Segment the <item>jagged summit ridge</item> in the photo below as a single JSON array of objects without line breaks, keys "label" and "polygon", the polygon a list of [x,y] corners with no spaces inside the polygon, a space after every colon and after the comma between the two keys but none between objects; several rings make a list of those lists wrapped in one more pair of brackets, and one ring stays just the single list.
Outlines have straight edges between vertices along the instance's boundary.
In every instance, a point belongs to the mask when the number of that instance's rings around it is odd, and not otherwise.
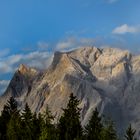
[{"label": "jagged summit ridge", "polygon": [[25,74],[32,74],[33,75],[37,73],[37,70],[35,68],[31,68],[27,66],[24,64],[20,64],[20,65],[17,71],[18,72],[24,75]]},{"label": "jagged summit ridge", "polygon": [[140,80],[140,56],[136,56],[132,55],[129,51],[119,49],[111,48],[107,48],[85,47],[86,48],[81,48],[68,52],[55,52],[53,61],[49,68],[42,72],[28,67],[24,65],[20,65],[19,69],[15,73],[5,93],[0,99],[0,106],[2,107],[5,102],[10,96],[14,96],[19,102],[19,107],[23,107],[26,102],[28,103],[32,110],[32,111],[41,112],[46,109],[47,103],[51,110],[56,117],[56,119],[59,118],[62,112],[61,108],[65,108],[68,101],[69,94],[72,92],[80,99],[81,115],[81,120],[83,125],[86,124],[93,110],[98,107],[101,113],[111,116],[113,120],[117,122],[117,127],[122,133],[125,128],[127,124],[131,122],[139,131],[140,123],[135,123],[140,121],[139,117],[140,115],[140,93],[139,95],[140,90],[139,86]]}]

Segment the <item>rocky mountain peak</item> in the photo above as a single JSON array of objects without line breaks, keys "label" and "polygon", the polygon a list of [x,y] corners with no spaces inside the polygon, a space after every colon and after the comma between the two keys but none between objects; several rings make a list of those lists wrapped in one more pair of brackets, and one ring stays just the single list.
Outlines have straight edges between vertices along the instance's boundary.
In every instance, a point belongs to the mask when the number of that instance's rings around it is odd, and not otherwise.
[{"label": "rocky mountain peak", "polygon": [[18,67],[18,71],[22,74],[24,74],[28,72],[29,70],[29,68],[23,64],[20,64],[19,69]]},{"label": "rocky mountain peak", "polygon": [[69,66],[71,62],[70,61],[69,57],[68,57],[67,53],[59,52],[55,52],[54,54],[54,58],[51,66],[54,68],[60,64],[63,64],[63,67],[65,67]]},{"label": "rocky mountain peak", "polygon": [[34,68],[29,67],[24,64],[20,64],[19,68],[18,68],[17,72],[23,75],[31,75],[29,76],[37,74],[39,72]]},{"label": "rocky mountain peak", "polygon": [[17,71],[11,81],[5,93],[0,99],[0,111],[6,100],[12,95],[16,98],[18,102],[21,109],[27,101],[32,111],[42,112],[48,104],[52,112],[56,117],[57,120],[62,113],[61,108],[65,108],[69,98],[70,93],[74,93],[78,97],[80,101],[81,113],[81,120],[83,125],[86,124],[91,115],[92,111],[98,106],[99,111],[107,116],[109,115],[116,122],[118,130],[122,133],[126,126],[130,121],[140,133],[140,107],[140,93],[139,95],[140,90],[139,86],[140,82],[140,56],[134,56],[128,51],[112,48],[107,48],[85,47],[86,48],[81,48],[68,52],[55,52],[53,61],[49,68],[41,73],[35,69],[26,66],[22,64]]}]

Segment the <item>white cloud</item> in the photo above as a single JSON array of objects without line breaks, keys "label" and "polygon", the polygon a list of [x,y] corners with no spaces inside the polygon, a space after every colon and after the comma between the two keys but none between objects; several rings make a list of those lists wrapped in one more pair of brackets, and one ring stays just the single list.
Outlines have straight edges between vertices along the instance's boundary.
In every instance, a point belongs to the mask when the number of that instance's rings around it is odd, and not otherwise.
[{"label": "white cloud", "polygon": [[13,72],[13,70],[11,66],[6,64],[7,63],[1,62],[0,63],[0,75]]},{"label": "white cloud", "polygon": [[6,48],[7,49],[0,50],[0,58],[5,56],[9,54],[10,53],[10,49]]},{"label": "white cloud", "polygon": [[51,63],[51,59],[50,59],[52,55],[52,54],[47,52],[33,51],[35,52],[31,52],[27,54],[21,54],[13,55],[6,57],[1,58],[0,65],[0,74],[2,74],[13,73],[17,68],[21,63],[22,65],[22,63],[27,65],[33,67],[37,68],[42,69],[46,68]]},{"label": "white cloud", "polygon": [[140,32],[140,27],[138,26],[130,26],[126,24],[124,24],[120,26],[115,28],[112,32],[114,34],[120,34],[133,33],[133,34],[136,33]]},{"label": "white cloud", "polygon": [[43,41],[39,41],[37,44],[38,49],[41,50],[47,50],[49,46],[49,44],[47,42]]},{"label": "white cloud", "polygon": [[76,38],[68,38],[68,39],[61,41],[56,44],[56,49],[59,50],[63,50],[73,48],[73,44],[74,46],[76,42],[75,39]]},{"label": "white cloud", "polygon": [[56,44],[56,50],[61,51],[66,51],[81,47],[92,46],[93,46],[94,42],[95,44],[95,39],[91,38],[80,38],[70,37],[68,38],[67,38],[61,41]]},{"label": "white cloud", "polygon": [[23,55],[25,56],[21,59],[20,63],[23,63],[29,65],[29,66],[41,69],[44,69],[48,67],[49,64],[50,66],[51,61],[52,53],[46,52],[34,51],[36,52],[32,52],[26,55]]}]

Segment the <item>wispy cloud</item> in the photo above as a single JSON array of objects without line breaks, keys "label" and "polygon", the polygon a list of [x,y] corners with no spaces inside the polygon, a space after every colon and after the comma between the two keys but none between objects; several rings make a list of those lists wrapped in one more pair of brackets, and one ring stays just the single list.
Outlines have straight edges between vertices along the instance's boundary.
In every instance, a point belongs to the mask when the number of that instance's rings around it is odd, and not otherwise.
[{"label": "wispy cloud", "polygon": [[39,51],[48,51],[49,47],[50,47],[48,42],[44,41],[39,41],[35,44],[29,44],[26,46],[22,47],[21,51],[23,52],[27,52],[26,53],[28,52]]},{"label": "wispy cloud", "polygon": [[140,26],[130,26],[126,24],[124,24],[120,26],[115,28],[112,32],[114,34],[123,34],[130,33],[134,34],[140,32]]},{"label": "wispy cloud", "polygon": [[61,51],[66,51],[81,47],[92,46],[94,45],[95,41],[95,39],[91,38],[81,38],[69,37],[61,41],[59,41],[56,45],[56,50]]},{"label": "wispy cloud", "polygon": [[75,38],[68,38],[65,40],[59,41],[56,45],[56,50],[65,50],[73,48],[76,43],[76,42]]},{"label": "wispy cloud", "polygon": [[25,64],[29,66],[41,69],[47,68],[51,61],[51,53],[47,52],[43,52],[35,51],[33,52],[31,52],[27,54],[19,54],[13,55],[6,57],[1,58],[0,65],[0,74],[2,74],[13,73],[21,63]]},{"label": "wispy cloud", "polygon": [[10,49],[9,48],[5,48],[7,49],[0,50],[0,58],[5,56],[9,54],[10,53]]},{"label": "wispy cloud", "polygon": [[39,50],[47,50],[49,48],[49,44],[47,42],[43,41],[39,41],[37,44],[37,46]]}]

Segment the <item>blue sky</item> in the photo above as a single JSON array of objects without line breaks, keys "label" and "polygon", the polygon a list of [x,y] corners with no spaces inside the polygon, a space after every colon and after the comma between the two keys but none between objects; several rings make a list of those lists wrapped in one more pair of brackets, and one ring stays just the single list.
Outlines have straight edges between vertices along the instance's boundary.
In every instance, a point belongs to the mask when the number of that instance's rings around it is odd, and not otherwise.
[{"label": "blue sky", "polygon": [[14,72],[20,63],[24,63],[30,66],[44,68],[44,66],[47,67],[51,60],[51,56],[53,52],[57,50],[61,51],[83,46],[95,46],[100,47],[105,46],[116,47],[130,50],[135,53],[140,52],[140,0],[11,0],[0,0],[0,87],[2,92],[7,85]]}]

